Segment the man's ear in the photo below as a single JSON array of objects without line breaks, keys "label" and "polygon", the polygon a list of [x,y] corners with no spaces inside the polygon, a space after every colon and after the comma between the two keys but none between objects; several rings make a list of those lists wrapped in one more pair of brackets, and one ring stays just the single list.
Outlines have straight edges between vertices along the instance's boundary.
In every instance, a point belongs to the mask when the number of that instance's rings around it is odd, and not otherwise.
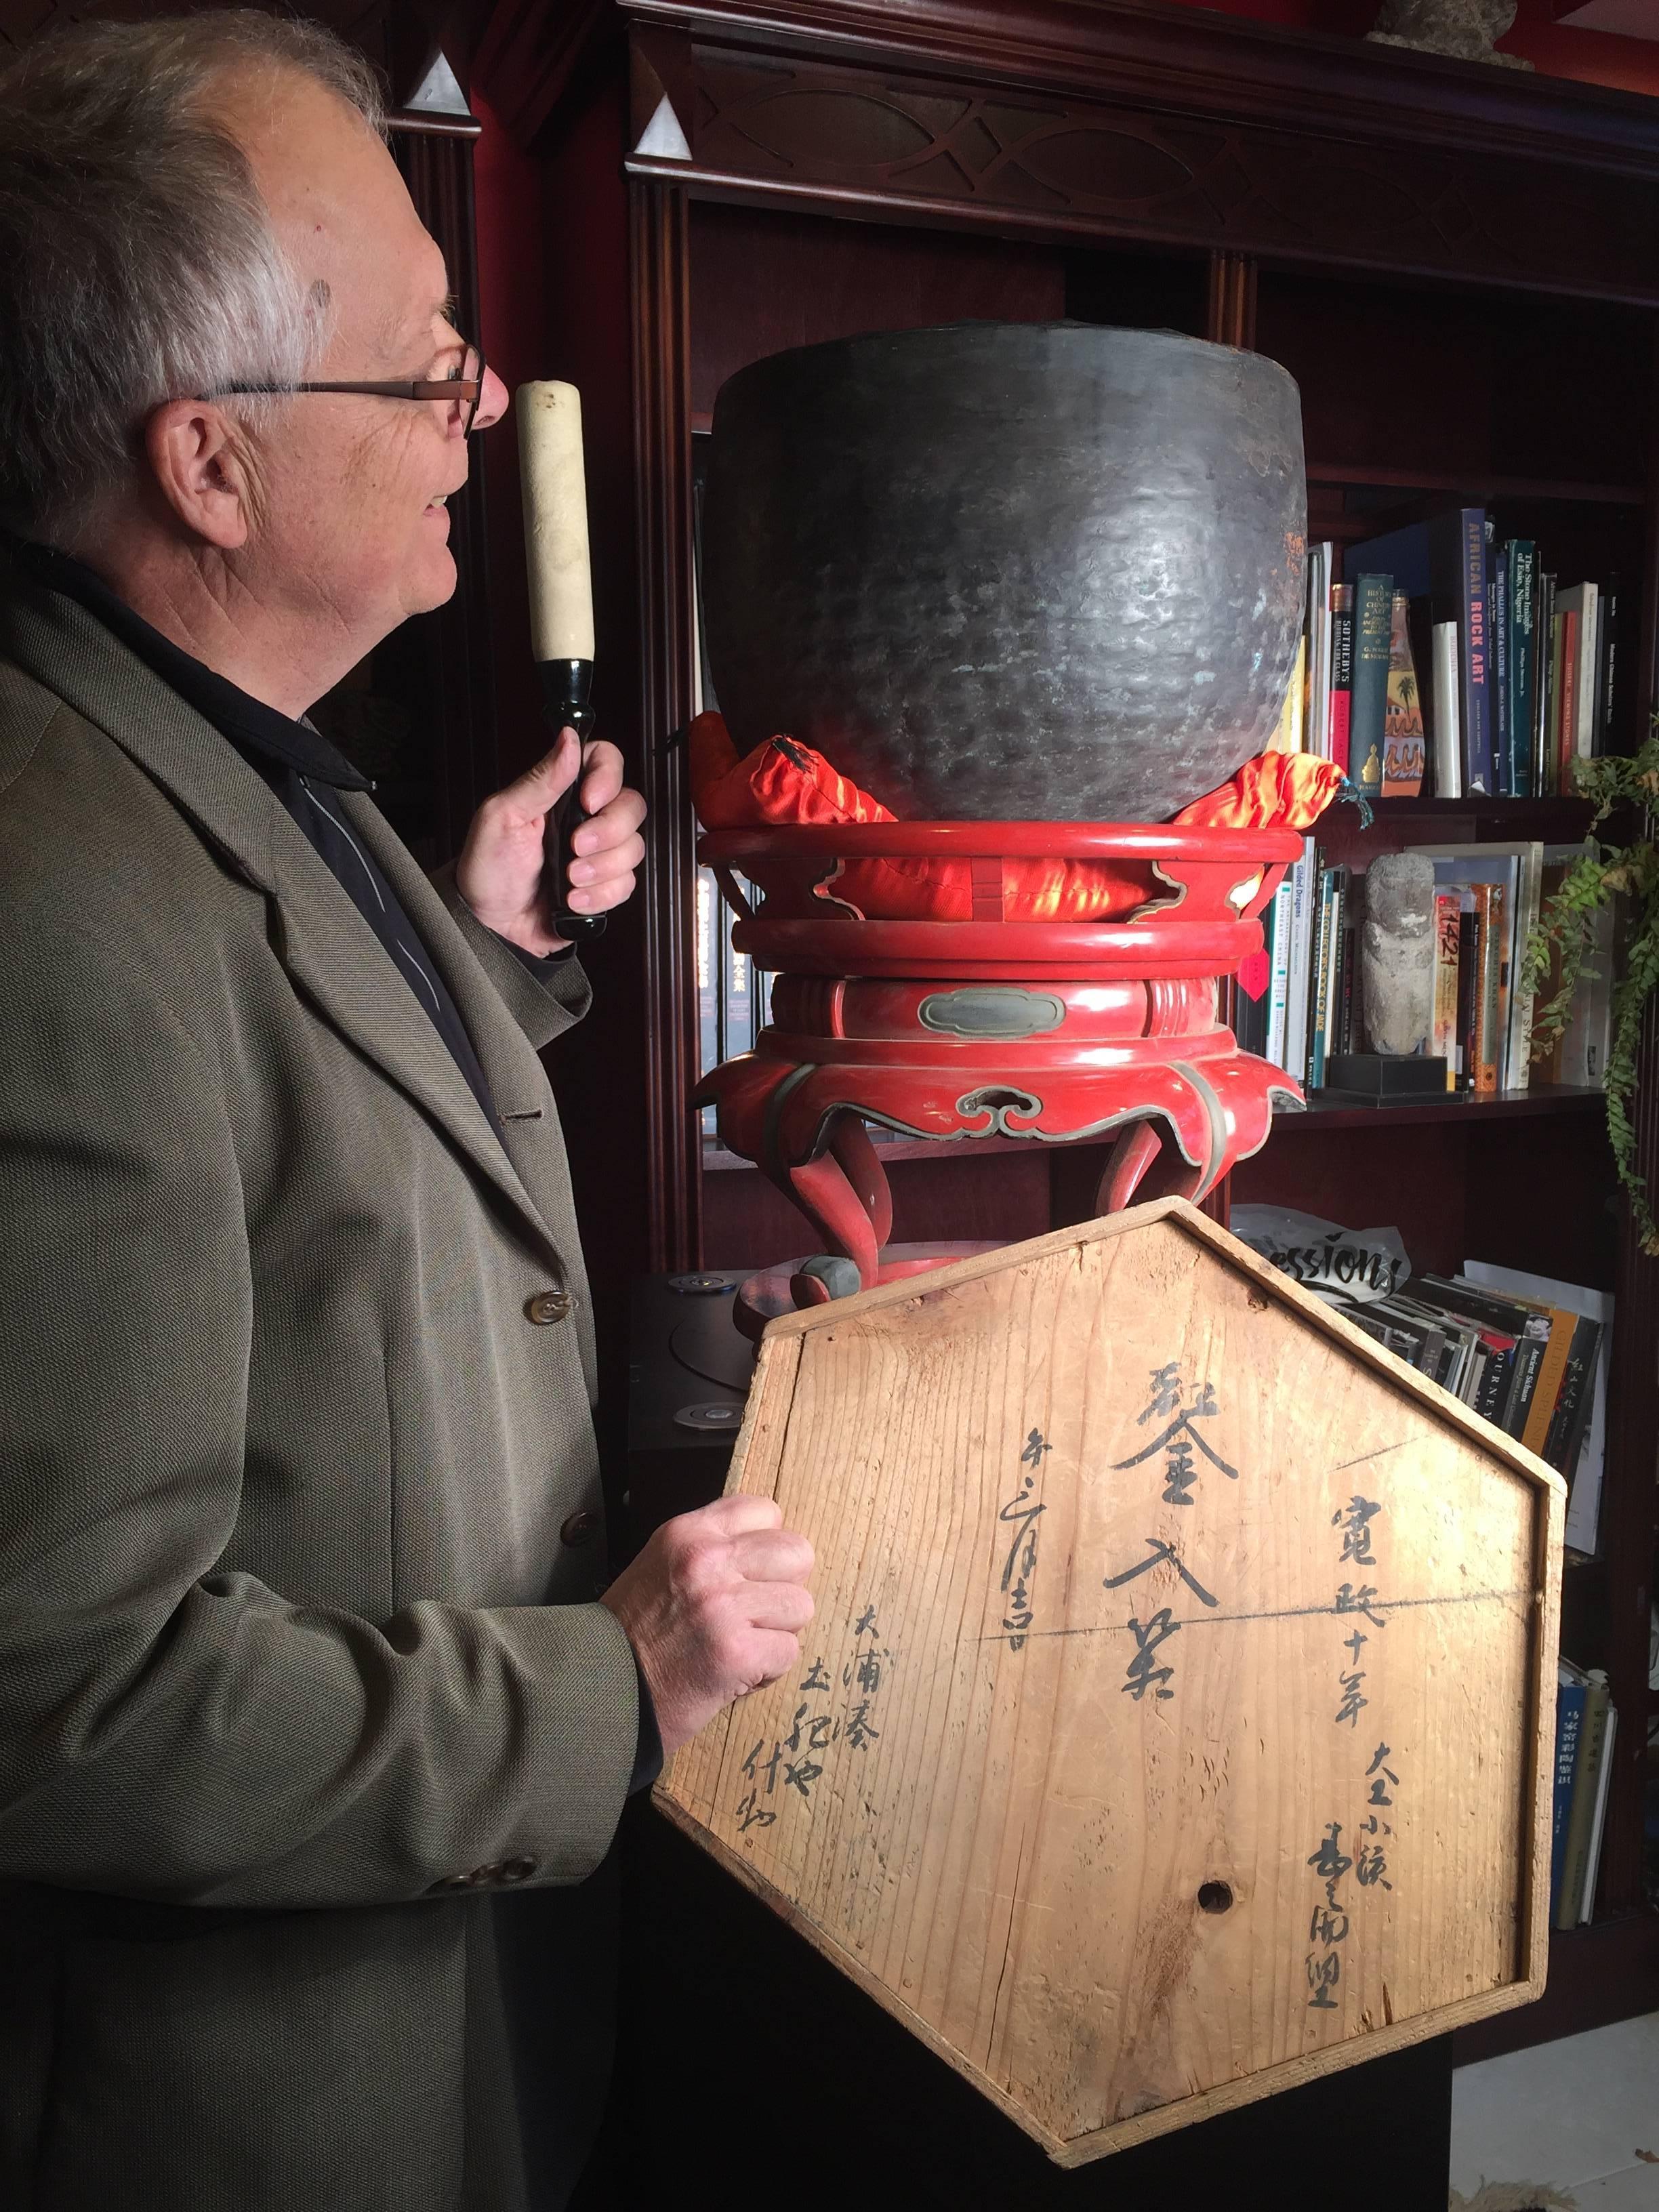
[{"label": "man's ear", "polygon": [[230,418],[210,401],[185,398],[155,409],[145,426],[144,445],[152,475],[163,497],[193,536],[225,551],[238,550],[246,543],[253,527],[252,490],[246,441]]}]

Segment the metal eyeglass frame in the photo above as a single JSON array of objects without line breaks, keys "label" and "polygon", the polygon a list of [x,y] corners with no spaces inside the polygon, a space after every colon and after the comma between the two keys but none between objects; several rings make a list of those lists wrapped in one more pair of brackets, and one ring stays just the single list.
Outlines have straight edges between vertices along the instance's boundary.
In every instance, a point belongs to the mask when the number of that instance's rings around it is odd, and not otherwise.
[{"label": "metal eyeglass frame", "polygon": [[309,381],[295,384],[237,383],[218,387],[201,396],[209,399],[227,396],[287,396],[310,393],[375,396],[423,402],[439,401],[464,402],[467,409],[463,422],[463,437],[471,435],[485,380],[487,368],[480,349],[472,342],[462,339],[466,349],[462,367],[476,362],[476,375],[441,380],[377,381]]}]

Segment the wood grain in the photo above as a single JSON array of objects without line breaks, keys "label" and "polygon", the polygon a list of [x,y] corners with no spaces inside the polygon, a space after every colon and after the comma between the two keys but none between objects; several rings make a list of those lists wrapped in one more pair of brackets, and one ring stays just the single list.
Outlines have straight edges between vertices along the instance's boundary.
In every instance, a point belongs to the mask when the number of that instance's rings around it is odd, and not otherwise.
[{"label": "wood grain", "polygon": [[678,1755],[657,1794],[665,1810],[1067,2165],[1537,1995],[1544,1970],[1547,1723],[1538,1684],[1553,1681],[1563,1487],[1553,1474],[1178,1201],[1164,1201],[802,1316],[769,1329],[728,1487],[773,1497],[815,1543],[817,1613],[797,1671],[738,1706]]}]

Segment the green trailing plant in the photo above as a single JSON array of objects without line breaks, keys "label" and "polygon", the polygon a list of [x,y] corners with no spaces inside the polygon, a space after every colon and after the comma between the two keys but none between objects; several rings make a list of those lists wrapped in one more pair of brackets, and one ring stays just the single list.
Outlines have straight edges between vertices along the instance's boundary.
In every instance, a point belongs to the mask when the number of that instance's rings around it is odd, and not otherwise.
[{"label": "green trailing plant", "polygon": [[[1643,1175],[1638,1171],[1633,1114],[1642,1030],[1648,1005],[1659,984],[1659,845],[1656,845],[1656,812],[1659,812],[1659,732],[1658,729],[1634,756],[1580,760],[1574,763],[1577,792],[1595,802],[1585,854],[1571,864],[1558,890],[1545,903],[1526,947],[1520,982],[1522,991],[1538,994],[1549,981],[1553,962],[1559,961],[1554,992],[1537,1004],[1531,1033],[1534,1059],[1551,1051],[1568,1024],[1575,988],[1582,976],[1597,972],[1585,967],[1595,914],[1619,897],[1626,902],[1622,973],[1611,994],[1611,1036],[1606,1074],[1606,1119],[1618,1174],[1628,1194],[1643,1253],[1659,1258],[1659,1228]],[[1609,816],[1622,811],[1634,826],[1629,842],[1617,845],[1598,834]]]}]

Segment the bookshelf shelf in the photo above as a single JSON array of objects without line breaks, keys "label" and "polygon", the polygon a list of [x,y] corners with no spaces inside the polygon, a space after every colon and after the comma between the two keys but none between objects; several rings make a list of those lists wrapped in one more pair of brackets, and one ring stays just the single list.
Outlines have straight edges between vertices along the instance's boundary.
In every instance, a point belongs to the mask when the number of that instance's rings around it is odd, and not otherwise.
[{"label": "bookshelf shelf", "polygon": [[1377,826],[1415,821],[1478,823],[1482,830],[1540,837],[1547,842],[1576,842],[1586,833],[1594,810],[1591,800],[1570,797],[1491,798],[1478,794],[1460,798],[1425,797],[1373,800]]},{"label": "bookshelf shelf", "polygon": [[[1499,501],[1554,501],[1641,508],[1648,496],[1643,485],[1578,482],[1564,479],[1525,477],[1466,471],[1455,476],[1424,471],[1309,461],[1305,468],[1310,484],[1397,490],[1403,494],[1423,493],[1482,502]],[[1367,529],[1375,526],[1375,512],[1364,517]]]},{"label": "bookshelf shelf", "polygon": [[[1651,1989],[1659,1974],[1659,1914],[1646,1911],[1607,1917],[1551,1936],[1547,1998],[1553,2033],[1559,2036],[1581,2033],[1650,2008]],[[1457,2032],[1454,2039],[1455,2063],[1462,2065],[1526,2046],[1537,2039],[1536,2008],[1522,2008]]]},{"label": "bookshelf shelf", "polygon": [[1318,1091],[1310,1095],[1305,1112],[1291,1107],[1275,1109],[1273,1141],[1292,1137],[1297,1127],[1341,1128],[1401,1127],[1437,1122],[1462,1124],[1585,1112],[1605,1105],[1605,1092],[1592,1087],[1545,1085],[1492,1095],[1452,1094],[1389,1106],[1370,1106],[1348,1097]]}]

